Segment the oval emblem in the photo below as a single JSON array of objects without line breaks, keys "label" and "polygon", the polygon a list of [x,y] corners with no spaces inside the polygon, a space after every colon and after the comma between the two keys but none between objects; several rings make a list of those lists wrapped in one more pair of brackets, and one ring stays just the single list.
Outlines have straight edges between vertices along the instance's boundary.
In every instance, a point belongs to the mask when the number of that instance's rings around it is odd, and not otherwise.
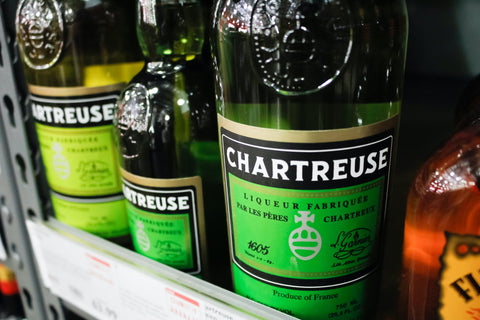
[{"label": "oval emblem", "polygon": [[301,0],[258,0],[255,4],[252,12],[251,27],[251,54],[257,71],[263,83],[280,93],[288,95],[296,95],[309,93],[317,91],[331,83],[340,73],[346,64],[350,55],[353,38],[353,31],[350,12],[343,1],[317,1],[309,2]]},{"label": "oval emblem", "polygon": [[20,50],[22,54],[24,61],[30,68],[38,70],[47,69],[56,63],[60,57],[64,42],[64,29],[62,15],[58,3],[54,0],[22,0],[18,7],[16,15],[16,32]]},{"label": "oval emblem", "polygon": [[150,111],[151,113],[149,95],[147,87],[140,83],[132,83],[123,90],[117,101],[114,118],[114,126],[118,127],[121,132],[125,132],[129,130],[140,133],[147,133],[148,127],[148,118]]}]

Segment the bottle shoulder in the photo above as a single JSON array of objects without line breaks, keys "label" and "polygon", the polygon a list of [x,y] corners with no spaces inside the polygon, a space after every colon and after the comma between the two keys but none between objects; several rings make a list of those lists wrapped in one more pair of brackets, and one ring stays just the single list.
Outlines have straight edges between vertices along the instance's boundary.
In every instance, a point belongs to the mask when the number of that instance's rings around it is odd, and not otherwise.
[{"label": "bottle shoulder", "polygon": [[115,4],[111,1],[52,1],[44,5],[39,5],[39,0],[29,0],[20,2],[17,9],[16,26],[16,33],[27,82],[36,85],[59,87],[84,86],[95,86],[116,83],[118,77],[127,78],[132,76],[131,71],[131,64],[141,60],[141,52],[136,40],[135,25],[134,4],[126,1],[119,1]]},{"label": "bottle shoulder", "polygon": [[424,252],[433,257],[429,264],[439,267],[438,257],[442,252],[445,239],[445,232],[466,235],[480,235],[480,210],[480,192],[478,186],[478,179],[480,164],[480,147],[479,129],[458,132],[439,149],[420,169],[413,182],[408,195],[405,222],[405,247],[415,250],[403,254],[411,257],[415,256],[419,246],[424,248]]},{"label": "bottle shoulder", "polygon": [[421,167],[415,179],[412,187],[420,197],[428,198],[430,197],[445,198],[447,194],[454,194],[460,192],[480,193],[478,187],[480,171],[480,125],[476,124],[457,132],[438,149]]}]

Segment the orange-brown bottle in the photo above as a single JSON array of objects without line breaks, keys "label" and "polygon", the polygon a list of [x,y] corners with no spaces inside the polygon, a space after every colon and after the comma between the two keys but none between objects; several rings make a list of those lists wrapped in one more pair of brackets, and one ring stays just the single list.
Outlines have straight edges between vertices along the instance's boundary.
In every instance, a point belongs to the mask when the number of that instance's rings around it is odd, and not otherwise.
[{"label": "orange-brown bottle", "polygon": [[480,319],[480,143],[480,120],[475,120],[457,130],[432,157],[425,162],[417,174],[409,191],[404,232],[403,259],[403,270],[400,288],[401,292],[401,319],[422,320],[451,320]]}]

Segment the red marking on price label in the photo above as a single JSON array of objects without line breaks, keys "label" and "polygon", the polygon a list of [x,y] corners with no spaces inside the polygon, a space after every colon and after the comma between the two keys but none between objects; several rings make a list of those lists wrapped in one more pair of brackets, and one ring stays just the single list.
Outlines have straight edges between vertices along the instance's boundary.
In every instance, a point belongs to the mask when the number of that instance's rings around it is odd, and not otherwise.
[{"label": "red marking on price label", "polygon": [[173,319],[188,320],[196,320],[200,319],[200,303],[193,299],[172,289],[166,288],[166,292],[170,297],[168,303],[168,309],[170,313],[170,317]]},{"label": "red marking on price label", "polygon": [[107,262],[103,260],[88,253],[86,253],[86,256],[92,260],[101,264],[107,267],[110,267],[110,264]]},{"label": "red marking on price label", "polygon": [[190,303],[198,307],[199,307],[199,302],[196,301],[191,298],[188,297],[173,290],[168,288],[166,288],[167,293],[168,293],[174,296]]}]

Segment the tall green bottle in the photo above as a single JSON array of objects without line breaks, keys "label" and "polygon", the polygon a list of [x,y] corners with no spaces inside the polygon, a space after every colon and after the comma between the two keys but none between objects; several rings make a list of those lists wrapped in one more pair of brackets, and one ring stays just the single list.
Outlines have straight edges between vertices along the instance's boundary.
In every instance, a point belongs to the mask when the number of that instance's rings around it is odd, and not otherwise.
[{"label": "tall green bottle", "polygon": [[407,19],[406,6],[403,0],[348,1],[344,0],[221,0],[215,10],[213,48],[217,79],[217,103],[220,140],[232,262],[234,288],[237,293],[303,319],[373,319],[383,249],[389,182],[394,157],[403,86],[407,35]]},{"label": "tall green bottle", "polygon": [[114,149],[113,128],[112,123],[114,105],[120,91],[142,66],[140,49],[137,44],[135,29],[134,0],[21,0],[18,5],[16,20],[16,33],[26,78],[29,88],[33,115],[46,174],[51,190],[51,197],[55,215],[58,220],[109,239],[125,244],[130,241],[128,223],[118,167],[118,156]]},{"label": "tall green bottle", "polygon": [[145,58],[144,69],[134,77],[119,98],[115,119],[123,180],[124,193],[128,201],[128,215],[134,246],[136,251],[155,260],[228,288],[230,271],[228,255],[225,208],[222,192],[221,165],[217,131],[213,70],[205,25],[208,18],[209,7],[198,0],[179,1],[175,0],[138,0],[137,17],[137,29],[139,41]]}]

